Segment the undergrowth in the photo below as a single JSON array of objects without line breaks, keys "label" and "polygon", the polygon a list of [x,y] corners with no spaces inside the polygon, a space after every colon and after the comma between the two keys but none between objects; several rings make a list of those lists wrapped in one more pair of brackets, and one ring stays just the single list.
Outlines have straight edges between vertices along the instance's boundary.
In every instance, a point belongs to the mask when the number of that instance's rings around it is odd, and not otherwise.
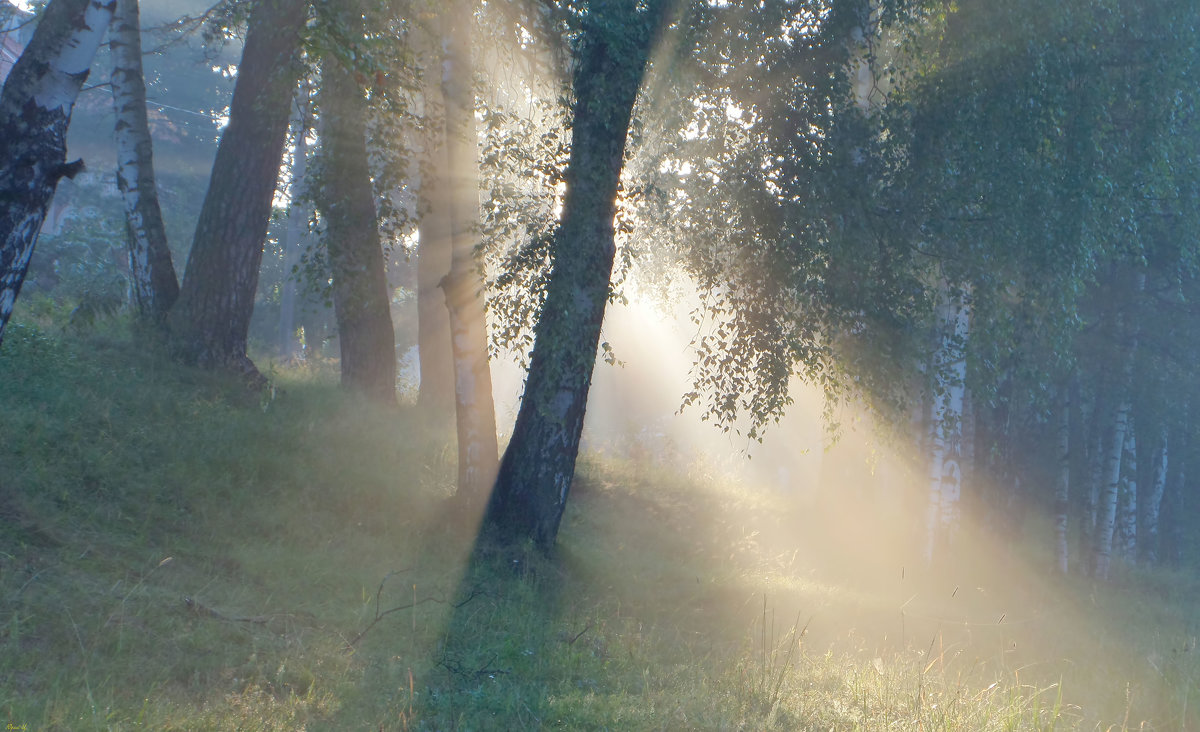
[{"label": "undergrowth", "polygon": [[476,546],[471,521],[449,520],[444,507],[455,477],[453,439],[446,421],[432,423],[413,408],[383,409],[339,390],[333,373],[314,367],[273,368],[271,390],[254,394],[221,377],[177,366],[155,349],[135,346],[118,325],[83,334],[20,322],[9,325],[0,361],[0,718],[33,729],[297,730],[516,729],[1196,729],[1200,724],[1196,581],[1179,575],[1130,573],[1110,588],[1063,580],[1046,593],[1014,580],[1002,588],[965,566],[940,568],[922,577],[896,566],[895,586],[843,583],[830,541],[778,498],[731,488],[703,473],[610,460],[583,459],[555,556]]}]

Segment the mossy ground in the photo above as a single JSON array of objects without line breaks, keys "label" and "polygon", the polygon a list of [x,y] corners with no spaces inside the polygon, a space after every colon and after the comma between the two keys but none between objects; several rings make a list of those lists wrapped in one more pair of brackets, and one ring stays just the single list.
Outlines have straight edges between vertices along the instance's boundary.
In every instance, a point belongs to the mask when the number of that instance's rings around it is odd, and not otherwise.
[{"label": "mossy ground", "polygon": [[845,563],[865,537],[833,536],[783,497],[728,487],[702,470],[584,457],[555,557],[475,547],[474,526],[445,512],[455,470],[451,439],[412,408],[384,409],[341,392],[330,369],[270,368],[273,391],[252,394],[218,377],[176,366],[161,353],[136,347],[118,323],[81,336],[33,319],[9,326],[0,360],[0,718],[28,729],[320,730],[411,729],[1200,729],[1200,591],[1195,576],[1127,570],[1108,586],[1055,578],[1037,561],[996,560],[990,548],[931,570],[883,560],[875,574],[853,575]]}]

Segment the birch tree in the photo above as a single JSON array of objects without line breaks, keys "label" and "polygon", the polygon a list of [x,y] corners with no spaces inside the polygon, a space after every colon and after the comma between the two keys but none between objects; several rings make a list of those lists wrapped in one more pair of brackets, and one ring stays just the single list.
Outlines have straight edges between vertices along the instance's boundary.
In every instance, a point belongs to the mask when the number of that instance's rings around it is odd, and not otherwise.
[{"label": "birch tree", "polygon": [[60,179],[73,177],[83,166],[83,160],[66,163],[66,134],[74,104],[116,9],[114,0],[54,0],[47,6],[31,41],[13,67],[0,94],[0,343],[22,286],[50,200]]},{"label": "birch tree", "polygon": [[560,225],[554,237],[552,272],[536,328],[535,343],[517,420],[485,516],[485,524],[506,540],[529,539],[545,551],[554,545],[572,480],[614,259],[614,217],[629,125],[651,50],[669,10],[667,0],[591,2],[582,18],[572,86],[574,97],[570,159],[566,171],[566,193]]},{"label": "birch tree", "polygon": [[146,91],[143,71],[138,0],[117,0],[110,45],[113,63],[111,82],[116,121],[117,181],[124,203],[130,267],[131,290],[138,313],[149,322],[161,326],[178,296],[179,288],[160,208],[153,164],[152,145],[146,107]]},{"label": "birch tree", "polygon": [[966,387],[966,352],[970,320],[969,291],[955,290],[943,284],[942,294],[943,302],[939,319],[939,343],[935,351],[931,368],[932,381],[930,421],[930,464],[925,553],[926,561],[932,561],[937,544],[951,545],[959,518],[963,471],[962,458],[963,410]]}]

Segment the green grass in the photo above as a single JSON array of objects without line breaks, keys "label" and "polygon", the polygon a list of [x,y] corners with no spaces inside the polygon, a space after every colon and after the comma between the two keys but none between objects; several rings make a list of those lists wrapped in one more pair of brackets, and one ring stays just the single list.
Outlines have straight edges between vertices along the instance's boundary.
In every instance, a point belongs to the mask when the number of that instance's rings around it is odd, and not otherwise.
[{"label": "green grass", "polygon": [[1194,576],[1126,571],[1110,587],[1043,576],[1028,566],[969,557],[925,570],[898,556],[883,556],[863,570],[871,533],[836,532],[795,504],[723,484],[696,466],[682,470],[585,457],[554,557],[486,551],[468,568],[475,532],[443,513],[456,468],[450,438],[411,409],[381,409],[340,392],[329,370],[274,370],[274,393],[250,394],[216,376],[178,367],[160,353],[138,351],[116,325],[99,334],[64,335],[43,322],[11,324],[0,354],[0,720],[34,729],[314,730],[497,729],[1200,729],[1200,589]]}]

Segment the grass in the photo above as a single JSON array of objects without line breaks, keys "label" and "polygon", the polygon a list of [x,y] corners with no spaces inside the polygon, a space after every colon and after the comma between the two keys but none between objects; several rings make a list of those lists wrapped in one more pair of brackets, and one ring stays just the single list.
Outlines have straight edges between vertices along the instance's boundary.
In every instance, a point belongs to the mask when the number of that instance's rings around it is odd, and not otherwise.
[{"label": "grass", "polygon": [[1195,576],[1127,570],[1109,586],[1053,578],[1025,567],[971,556],[929,570],[883,554],[868,571],[859,566],[873,531],[839,532],[782,498],[727,485],[696,465],[684,470],[596,457],[584,458],[555,557],[496,551],[468,567],[475,532],[443,514],[456,469],[450,439],[411,408],[387,410],[345,395],[322,368],[274,370],[274,391],[256,395],[133,346],[117,324],[86,335],[62,334],[43,320],[10,324],[0,360],[0,718],[28,729],[282,730],[435,729],[1200,729],[1200,590]]}]

